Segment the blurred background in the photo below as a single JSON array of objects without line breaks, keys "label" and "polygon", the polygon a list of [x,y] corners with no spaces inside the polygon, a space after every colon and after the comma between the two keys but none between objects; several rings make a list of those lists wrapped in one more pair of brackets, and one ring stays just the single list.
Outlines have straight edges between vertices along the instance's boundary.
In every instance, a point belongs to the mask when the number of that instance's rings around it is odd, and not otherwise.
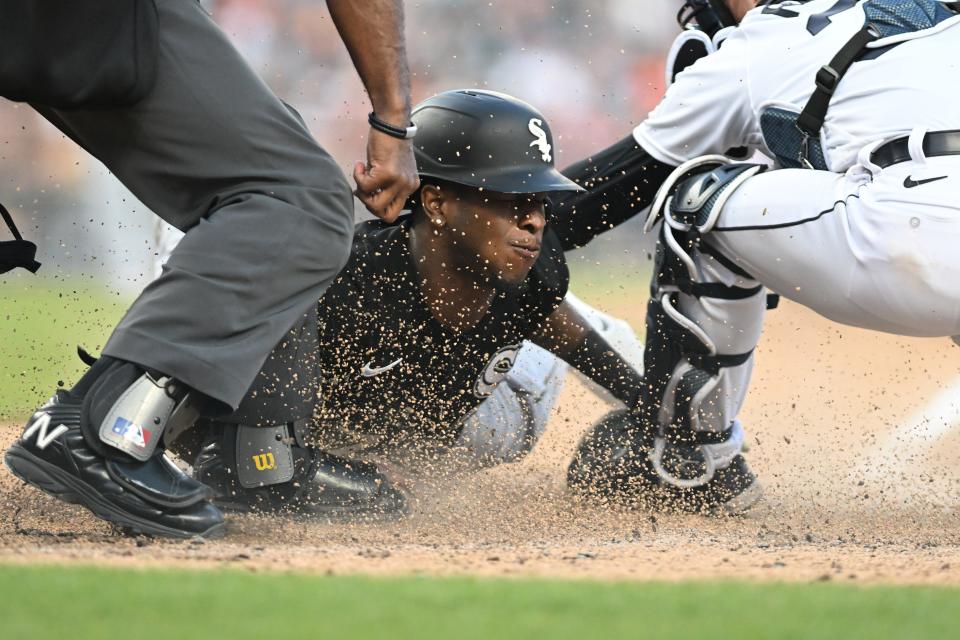
[{"label": "blurred background", "polygon": [[[475,1],[457,0],[422,0],[406,3],[408,44],[415,102],[447,89],[467,87],[505,91],[533,103],[545,113],[557,137],[558,165],[565,166],[629,133],[663,94],[662,57],[677,29],[672,21],[678,4],[669,0],[607,0],[599,3],[574,0]],[[40,276],[105,286],[125,298],[135,295],[151,276],[154,217],[99,164],[25,105],[5,103],[0,109],[0,200],[12,211],[25,236],[39,244],[39,258],[44,264]],[[279,96],[300,110],[316,137],[350,175],[353,162],[364,157],[369,104],[323,2],[316,0],[211,0],[205,3],[242,53]],[[592,263],[604,256],[615,255],[617,264],[645,259],[646,251],[632,251],[638,236],[619,233],[573,259]],[[16,272],[0,279],[4,286],[30,277]]]}]

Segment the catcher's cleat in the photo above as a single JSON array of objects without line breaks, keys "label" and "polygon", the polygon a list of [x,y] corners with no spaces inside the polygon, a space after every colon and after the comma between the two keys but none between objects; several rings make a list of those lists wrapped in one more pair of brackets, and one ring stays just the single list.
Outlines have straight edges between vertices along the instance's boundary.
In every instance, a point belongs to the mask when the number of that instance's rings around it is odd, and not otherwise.
[{"label": "catcher's cleat", "polygon": [[133,533],[172,538],[217,537],[225,532],[223,514],[209,501],[213,491],[183,473],[158,450],[144,462],[106,458],[92,449],[85,439],[80,427],[83,398],[60,389],[49,402],[34,413],[21,436],[5,453],[5,463],[15,476],[35,487],[66,502],[82,505],[99,517]]},{"label": "catcher's cleat", "polygon": [[[204,441],[194,463],[195,478],[215,490],[214,502],[225,511],[251,513],[270,513],[293,514],[315,517],[333,522],[360,520],[375,521],[394,519],[408,515],[407,495],[392,483],[373,463],[346,459],[284,439],[276,442],[276,452],[246,454],[246,437],[240,434],[263,433],[270,429],[286,429],[282,427],[260,429],[227,425],[209,424]],[[257,481],[259,473],[265,474]]]},{"label": "catcher's cleat", "polygon": [[689,467],[694,474],[699,474],[703,465],[696,445],[677,445],[670,448],[669,455],[662,456],[660,464],[676,471],[669,480],[659,473],[651,460],[655,445],[654,433],[645,427],[627,410],[610,412],[583,439],[567,472],[568,486],[578,495],[588,500],[617,502],[651,509],[698,513],[709,515],[739,515],[750,509],[762,495],[761,488],[742,455],[736,455],[728,465],[714,471],[710,480],[696,486],[676,486],[673,481],[683,467]]}]

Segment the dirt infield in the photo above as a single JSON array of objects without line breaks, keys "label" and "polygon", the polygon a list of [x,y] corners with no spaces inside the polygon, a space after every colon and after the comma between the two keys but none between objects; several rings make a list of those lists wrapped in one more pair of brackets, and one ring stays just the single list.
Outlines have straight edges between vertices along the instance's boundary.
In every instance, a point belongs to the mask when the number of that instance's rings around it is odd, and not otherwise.
[{"label": "dirt infield", "polygon": [[[768,318],[768,327],[760,348],[754,386],[743,417],[752,447],[748,458],[766,488],[763,504],[748,517],[716,519],[628,511],[578,504],[564,493],[563,478],[566,463],[584,429],[607,408],[571,378],[544,440],[520,463],[423,487],[414,515],[403,522],[377,525],[334,525],[252,517],[236,518],[226,540],[170,542],[121,537],[79,508],[64,505],[20,484],[5,469],[0,475],[0,562],[78,562],[128,566],[245,567],[251,570],[299,570],[319,573],[529,575],[623,579],[749,578],[763,580],[824,580],[895,583],[960,583],[960,350],[949,341],[894,338],[832,325],[795,305],[785,304]],[[637,324],[643,315],[637,308],[612,309]],[[7,446],[20,427],[0,429],[0,444]]]}]

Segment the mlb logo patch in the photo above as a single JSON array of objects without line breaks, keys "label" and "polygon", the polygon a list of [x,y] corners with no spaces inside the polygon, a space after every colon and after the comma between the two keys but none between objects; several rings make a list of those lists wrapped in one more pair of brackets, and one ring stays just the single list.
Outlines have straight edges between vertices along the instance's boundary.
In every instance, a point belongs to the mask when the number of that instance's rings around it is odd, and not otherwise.
[{"label": "mlb logo patch", "polygon": [[123,418],[118,417],[113,427],[112,431],[124,440],[137,447],[145,448],[150,440],[152,433],[148,430],[138,425]]}]

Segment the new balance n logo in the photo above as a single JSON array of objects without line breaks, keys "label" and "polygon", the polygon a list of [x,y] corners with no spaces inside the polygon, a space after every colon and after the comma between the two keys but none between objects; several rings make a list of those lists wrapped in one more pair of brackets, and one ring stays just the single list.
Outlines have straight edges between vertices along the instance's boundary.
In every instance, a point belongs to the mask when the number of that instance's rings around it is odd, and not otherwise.
[{"label": "new balance n logo", "polygon": [[48,432],[51,420],[51,416],[45,412],[38,412],[32,421],[21,436],[21,440],[26,441],[37,433],[36,442],[36,446],[42,450],[64,433],[68,431],[68,427],[62,424],[58,425],[52,432]]},{"label": "new balance n logo", "polygon": [[257,471],[264,471],[276,469],[276,461],[273,453],[267,452],[268,453],[263,453],[252,456],[253,461],[257,470]]}]

